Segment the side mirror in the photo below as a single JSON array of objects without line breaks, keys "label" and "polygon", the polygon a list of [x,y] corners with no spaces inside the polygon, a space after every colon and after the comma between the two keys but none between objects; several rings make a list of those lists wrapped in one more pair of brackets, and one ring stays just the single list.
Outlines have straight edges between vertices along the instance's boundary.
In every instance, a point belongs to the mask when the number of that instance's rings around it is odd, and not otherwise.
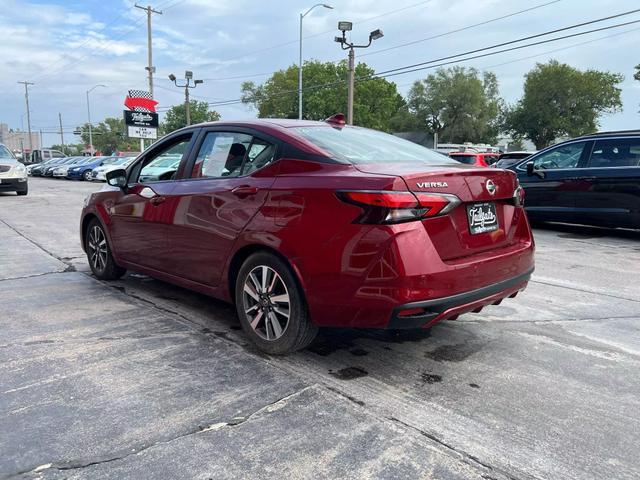
[{"label": "side mirror", "polygon": [[125,188],[127,184],[127,173],[125,169],[116,169],[118,170],[113,170],[106,173],[106,177],[107,183],[111,186],[117,187],[121,189]]},{"label": "side mirror", "polygon": [[526,171],[528,176],[532,176],[534,173],[534,162],[532,161],[528,161],[526,164]]}]

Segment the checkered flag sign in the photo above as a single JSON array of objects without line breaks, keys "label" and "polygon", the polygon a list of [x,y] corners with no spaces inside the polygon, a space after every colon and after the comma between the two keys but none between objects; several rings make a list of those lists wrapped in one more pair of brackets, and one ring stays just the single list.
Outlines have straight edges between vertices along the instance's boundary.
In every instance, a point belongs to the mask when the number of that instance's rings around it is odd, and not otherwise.
[{"label": "checkered flag sign", "polygon": [[139,112],[155,113],[155,105],[158,103],[153,100],[150,92],[141,90],[128,90],[128,96],[125,101],[125,105],[131,110]]}]

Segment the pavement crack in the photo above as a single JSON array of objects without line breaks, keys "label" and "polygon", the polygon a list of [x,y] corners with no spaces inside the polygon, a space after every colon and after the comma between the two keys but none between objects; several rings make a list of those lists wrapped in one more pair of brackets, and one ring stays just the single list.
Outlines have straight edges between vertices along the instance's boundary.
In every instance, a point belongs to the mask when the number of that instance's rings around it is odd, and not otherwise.
[{"label": "pavement crack", "polygon": [[550,281],[546,281],[535,279],[530,280],[530,282],[533,283],[572,290],[575,291],[614,298],[620,300],[624,300],[633,302],[640,303],[640,300],[632,298],[601,292],[594,289],[585,289],[572,285],[568,285],[560,283]]},{"label": "pavement crack", "polygon": [[186,437],[212,431],[216,431],[225,428],[233,428],[243,424],[264,414],[268,414],[279,410],[283,408],[292,400],[312,388],[316,388],[317,384],[313,384],[289,394],[261,407],[248,415],[236,416],[227,421],[213,423],[206,426],[200,425],[185,432],[168,439],[157,441],[153,443],[119,453],[111,456],[99,458],[92,460],[73,460],[61,462],[54,462],[48,463],[26,470],[13,473],[4,478],[9,478],[39,473],[49,470],[67,471],[72,470],[79,470],[89,467],[126,459],[132,456],[138,455],[150,449],[160,445],[164,445]]},{"label": "pavement crack", "polygon": [[13,226],[4,220],[0,219],[0,223],[1,222],[18,235],[50,256],[54,258],[67,266],[64,272],[75,271],[77,270],[68,260],[64,260],[69,257],[61,257],[57,255],[45,248],[37,242],[30,238]]},{"label": "pavement crack", "polygon": [[75,269],[71,270],[70,271],[68,267],[63,270],[59,270],[55,271],[41,273],[29,275],[12,277],[2,278],[1,277],[0,282],[5,281],[13,280],[26,279],[44,276],[54,274],[67,273],[65,272],[75,271]]},{"label": "pavement crack", "polygon": [[[390,421],[399,424],[406,428],[410,429],[416,432],[443,447],[451,453],[453,453],[466,463],[472,467],[491,472],[493,474],[497,474],[509,480],[520,480],[521,477],[518,477],[500,468],[491,465],[483,461],[477,457],[442,440],[436,436],[419,428],[409,424],[395,417],[384,417]],[[535,479],[527,474],[527,478]],[[492,476],[489,478],[496,478]]]}]

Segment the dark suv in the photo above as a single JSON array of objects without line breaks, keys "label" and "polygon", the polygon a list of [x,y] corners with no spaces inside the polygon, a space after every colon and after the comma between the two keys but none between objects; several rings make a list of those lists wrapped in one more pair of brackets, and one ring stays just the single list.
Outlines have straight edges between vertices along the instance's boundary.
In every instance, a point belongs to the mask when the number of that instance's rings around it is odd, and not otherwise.
[{"label": "dark suv", "polygon": [[608,132],[586,135],[548,147],[509,168],[517,172],[521,185],[526,189],[526,208],[530,220],[565,222],[613,227],[640,228],[640,130],[630,131]]}]

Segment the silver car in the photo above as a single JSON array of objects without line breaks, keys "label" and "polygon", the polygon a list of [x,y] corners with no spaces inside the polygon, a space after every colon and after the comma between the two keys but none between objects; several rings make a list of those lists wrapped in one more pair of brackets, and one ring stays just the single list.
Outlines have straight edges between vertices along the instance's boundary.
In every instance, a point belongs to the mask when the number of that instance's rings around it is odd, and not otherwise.
[{"label": "silver car", "polygon": [[15,192],[19,195],[27,195],[28,189],[27,171],[25,166],[17,160],[11,151],[4,145],[0,143],[0,192],[10,191]]}]

